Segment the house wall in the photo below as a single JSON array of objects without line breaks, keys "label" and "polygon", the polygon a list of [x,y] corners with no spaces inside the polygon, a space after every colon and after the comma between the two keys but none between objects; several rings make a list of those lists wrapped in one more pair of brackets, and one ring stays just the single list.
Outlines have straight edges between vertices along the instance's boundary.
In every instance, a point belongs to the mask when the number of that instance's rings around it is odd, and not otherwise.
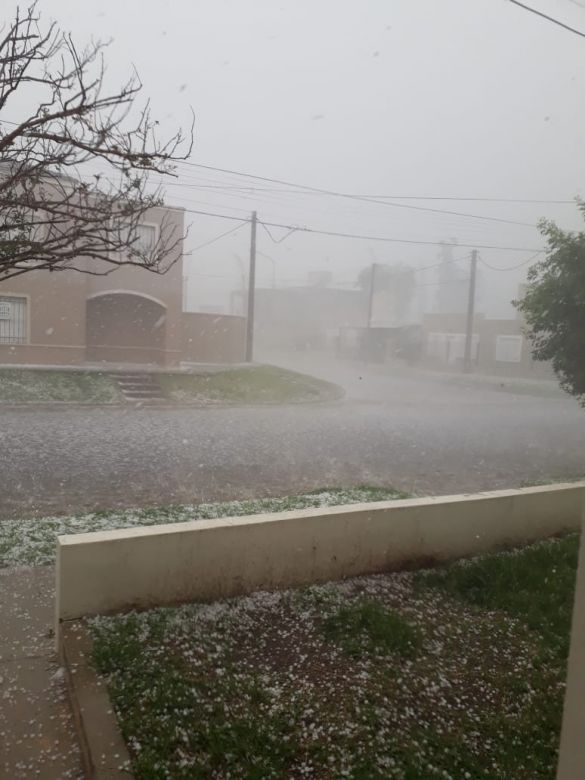
[{"label": "house wall", "polygon": [[[169,258],[170,268],[163,274],[157,274],[144,269],[123,265],[107,276],[87,276],[87,297],[95,299],[97,296],[136,293],[152,299],[164,307],[164,341],[160,340],[160,327],[150,340],[146,330],[144,342],[138,343],[134,334],[130,338],[130,343],[122,343],[115,348],[111,337],[98,353],[91,349],[88,359],[128,362],[156,362],[177,366],[181,359],[182,339],[183,272],[182,251],[182,242],[180,241],[174,252]],[[150,209],[145,215],[143,222],[160,226],[164,220],[166,235],[172,235],[169,244],[184,235],[184,212],[180,209],[161,208]],[[116,315],[120,332],[124,334],[124,312]]]},{"label": "house wall", "polygon": [[245,356],[246,319],[242,317],[196,313],[183,313],[182,320],[182,338],[181,359],[186,362],[217,363],[235,363],[244,362]]},{"label": "house wall", "polygon": [[15,296],[25,296],[27,301],[28,337],[26,344],[0,344],[0,363],[29,364],[75,364],[85,361],[85,303],[87,279],[82,273],[70,272],[31,271],[0,284],[0,295]]},{"label": "house wall", "polygon": [[[170,260],[174,263],[165,274],[158,274],[132,266],[123,266],[104,276],[97,276],[71,271],[31,271],[0,284],[0,295],[26,296],[29,327],[27,344],[0,344],[0,363],[27,364],[74,364],[92,360],[132,362],[155,362],[176,365],[180,362],[183,336],[182,313],[183,272],[182,267],[182,244],[180,240]],[[158,330],[151,342],[152,350],[146,355],[145,349],[131,349],[145,346],[132,337],[129,344],[124,343],[124,316],[129,310],[124,311],[124,299],[120,299],[120,310],[115,315],[110,311],[108,325],[110,333],[104,350],[86,349],[87,329],[87,302],[102,295],[111,297],[119,293],[140,295],[158,302],[164,307],[164,331]],[[184,212],[180,209],[160,208],[149,209],[143,222],[160,225],[165,220],[169,230],[178,238],[182,237],[184,229]],[[108,270],[107,264],[80,257],[76,265],[89,270]],[[120,333],[120,344],[116,346],[112,337],[116,325]],[[160,342],[160,332],[164,332],[164,342]]]}]

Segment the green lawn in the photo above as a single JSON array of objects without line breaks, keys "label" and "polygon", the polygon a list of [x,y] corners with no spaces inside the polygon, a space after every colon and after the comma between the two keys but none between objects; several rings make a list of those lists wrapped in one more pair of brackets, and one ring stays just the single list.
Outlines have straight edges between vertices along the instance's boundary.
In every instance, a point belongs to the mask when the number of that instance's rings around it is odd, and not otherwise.
[{"label": "green lawn", "polygon": [[0,369],[0,403],[41,403],[64,402],[107,404],[122,401],[121,394],[116,384],[108,375],[96,372],[20,369]]},{"label": "green lawn", "polygon": [[490,555],[427,572],[380,575],[299,590],[258,594],[209,605],[190,605],[88,620],[94,639],[94,661],[106,679],[138,780],[165,778],[333,778],[422,780],[445,779],[554,780],[578,542],[575,535],[513,552]]},{"label": "green lawn", "polygon": [[500,610],[519,620],[538,633],[551,651],[563,659],[568,655],[568,641],[572,616],[572,596],[578,559],[578,544],[575,536],[570,536],[558,541],[538,544],[520,551],[480,557],[470,561],[464,560],[455,565],[420,574],[418,580],[421,584],[438,588],[453,596],[479,608]]},{"label": "green lawn", "polygon": [[58,535],[81,533],[168,523],[177,523],[195,520],[252,515],[259,513],[278,512],[316,507],[389,500],[409,497],[405,493],[389,488],[359,486],[351,488],[322,488],[302,495],[187,505],[173,505],[103,511],[76,515],[18,519],[0,521],[0,568],[51,564],[55,561],[56,539]]},{"label": "green lawn", "polygon": [[254,367],[234,369],[206,374],[158,374],[157,379],[165,396],[171,400],[182,402],[223,403],[286,403],[331,400],[341,397],[342,393],[341,389],[335,385],[307,375],[271,366],[258,366]]},{"label": "green lawn", "polygon": [[[162,397],[172,403],[191,403],[199,405],[300,403],[333,400],[340,398],[344,392],[338,386],[310,376],[271,366],[254,366],[247,368],[237,368],[207,373],[154,373],[153,377],[160,387]],[[114,379],[107,373],[76,371],[42,370],[10,368],[0,370],[0,403],[44,403],[67,402],[104,404],[125,402],[123,397]]]}]

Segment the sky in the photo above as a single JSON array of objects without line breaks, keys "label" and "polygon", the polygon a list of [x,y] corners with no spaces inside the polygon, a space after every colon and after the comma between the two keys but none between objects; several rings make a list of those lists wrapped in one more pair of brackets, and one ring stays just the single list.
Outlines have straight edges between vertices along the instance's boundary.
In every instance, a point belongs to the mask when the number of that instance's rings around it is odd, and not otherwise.
[{"label": "sky", "polygon": [[[189,232],[185,262],[189,309],[217,308],[229,311],[230,292],[243,285],[248,261],[249,224],[205,247],[197,247],[238,226],[236,221],[194,213],[204,211],[246,219],[255,208],[260,221],[431,244],[388,242],[320,235],[259,227],[258,286],[303,284],[311,271],[328,271],[337,285],[352,288],[359,271],[371,262],[408,264],[418,268],[436,263],[441,239],[464,245],[453,252],[466,265],[471,248],[479,246],[481,278],[479,309],[490,316],[507,316],[530,257],[545,245],[535,226],[540,217],[553,218],[566,229],[580,229],[582,221],[575,204],[495,202],[467,198],[570,200],[585,191],[585,40],[503,0],[195,0],[83,0],[39,0],[42,18],[56,20],[81,46],[90,39],[112,39],[106,54],[110,82],[120,83],[135,67],[164,133],[189,124],[191,107],[196,117],[194,150],[167,188],[166,201],[185,208]],[[585,0],[529,0],[533,7],[585,31]],[[204,165],[350,194],[379,196],[380,204],[324,195],[196,166]],[[432,307],[436,271],[418,271],[419,292]],[[470,213],[473,218],[423,209]],[[10,111],[22,110],[16,99]]]}]

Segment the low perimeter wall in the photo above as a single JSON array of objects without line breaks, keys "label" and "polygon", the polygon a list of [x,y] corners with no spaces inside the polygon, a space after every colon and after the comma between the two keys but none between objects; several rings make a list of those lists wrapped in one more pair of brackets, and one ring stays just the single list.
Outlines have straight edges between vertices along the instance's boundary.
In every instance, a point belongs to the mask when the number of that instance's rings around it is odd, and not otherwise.
[{"label": "low perimeter wall", "polygon": [[59,537],[57,555],[57,622],[81,616],[190,601],[206,601],[230,597],[261,589],[277,589],[438,562],[523,543],[579,528],[585,493],[585,482],[474,494],[403,500],[227,519],[211,520]]},{"label": "low perimeter wall", "polygon": [[245,362],[245,342],[246,318],[228,315],[217,315],[202,313],[183,312],[182,317],[182,349],[181,360],[187,362],[212,363],[234,363]]}]

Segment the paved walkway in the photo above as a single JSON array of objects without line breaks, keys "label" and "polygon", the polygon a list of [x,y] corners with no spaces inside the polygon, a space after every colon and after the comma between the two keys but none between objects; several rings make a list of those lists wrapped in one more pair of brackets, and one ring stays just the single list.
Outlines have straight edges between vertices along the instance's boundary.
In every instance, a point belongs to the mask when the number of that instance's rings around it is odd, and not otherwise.
[{"label": "paved walkway", "polygon": [[55,651],[52,633],[54,609],[54,567],[39,567],[14,570],[0,570],[0,778],[8,780],[29,780],[34,777],[43,780],[60,780],[83,777],[79,750],[67,699],[64,681]]}]

